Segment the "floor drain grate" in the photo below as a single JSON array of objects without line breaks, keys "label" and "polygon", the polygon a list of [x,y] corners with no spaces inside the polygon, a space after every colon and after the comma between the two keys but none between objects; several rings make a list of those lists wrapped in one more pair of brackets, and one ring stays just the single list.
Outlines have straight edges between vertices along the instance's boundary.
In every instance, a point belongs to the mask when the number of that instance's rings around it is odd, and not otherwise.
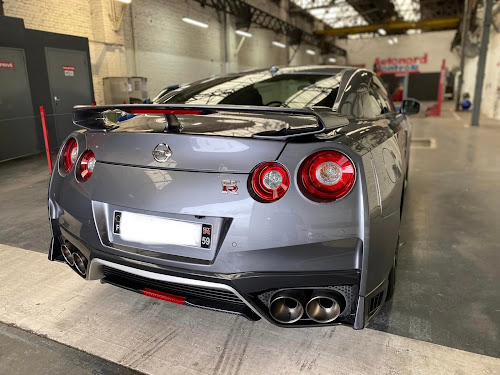
[{"label": "floor drain grate", "polygon": [[436,140],[433,138],[413,138],[411,141],[411,146],[412,148],[416,148],[435,149],[436,147]]}]

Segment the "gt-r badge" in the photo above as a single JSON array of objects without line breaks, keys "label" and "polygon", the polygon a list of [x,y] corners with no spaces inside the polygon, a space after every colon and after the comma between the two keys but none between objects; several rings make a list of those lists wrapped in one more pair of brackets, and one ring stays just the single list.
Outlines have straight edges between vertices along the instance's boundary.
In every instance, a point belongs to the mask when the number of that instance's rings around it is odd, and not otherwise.
[{"label": "gt-r badge", "polygon": [[172,152],[170,148],[167,144],[161,143],[156,146],[152,153],[152,154],[154,158],[157,162],[166,162],[172,156]]},{"label": "gt-r badge", "polygon": [[238,188],[237,183],[239,183],[239,181],[229,180],[223,180],[221,181],[222,185],[222,189],[221,193],[224,194],[238,194]]}]

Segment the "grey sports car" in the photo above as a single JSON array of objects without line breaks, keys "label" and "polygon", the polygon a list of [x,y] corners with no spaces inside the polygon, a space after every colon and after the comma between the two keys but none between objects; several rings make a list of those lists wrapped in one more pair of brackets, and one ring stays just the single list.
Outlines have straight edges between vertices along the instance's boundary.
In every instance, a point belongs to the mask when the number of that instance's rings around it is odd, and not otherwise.
[{"label": "grey sports car", "polygon": [[74,107],[73,123],[82,128],[69,136],[59,153],[49,188],[49,214],[53,238],[49,253],[49,260],[65,262],[84,278],[108,283],[166,301],[242,315],[253,320],[262,318],[283,327],[347,324],[362,329],[394,291],[397,250],[404,188],[407,182],[411,127],[406,114],[419,112],[419,102],[407,99],[397,112],[380,79],[368,70],[333,66],[307,66],[265,70],[213,77],[171,90],[152,105],[128,105]]}]

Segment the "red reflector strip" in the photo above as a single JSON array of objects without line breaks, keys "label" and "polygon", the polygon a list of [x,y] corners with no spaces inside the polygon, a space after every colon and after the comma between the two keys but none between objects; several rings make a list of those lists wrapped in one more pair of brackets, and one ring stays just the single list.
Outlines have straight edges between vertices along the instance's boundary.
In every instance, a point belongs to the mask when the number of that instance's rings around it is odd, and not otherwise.
[{"label": "red reflector strip", "polygon": [[186,300],[186,297],[182,297],[166,293],[160,291],[156,291],[151,289],[143,289],[141,293],[141,294],[158,299],[174,303],[180,304],[184,304]]},{"label": "red reflector strip", "polygon": [[142,108],[138,109],[133,109],[127,110],[128,113],[133,114],[163,114],[184,115],[201,115],[201,112],[197,110],[181,110],[155,109]]}]

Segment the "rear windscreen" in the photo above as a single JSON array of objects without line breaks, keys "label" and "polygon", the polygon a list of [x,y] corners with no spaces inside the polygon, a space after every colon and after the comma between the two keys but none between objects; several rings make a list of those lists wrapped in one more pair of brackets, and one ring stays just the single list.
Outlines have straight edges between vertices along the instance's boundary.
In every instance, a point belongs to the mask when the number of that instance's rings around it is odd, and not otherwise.
[{"label": "rear windscreen", "polygon": [[239,76],[214,78],[206,81],[178,89],[165,96],[159,103],[180,104],[213,105],[222,104],[279,107],[290,108],[301,108],[317,106],[332,107],[337,96],[342,74],[306,74],[297,73],[272,76],[269,72],[260,72]]}]

